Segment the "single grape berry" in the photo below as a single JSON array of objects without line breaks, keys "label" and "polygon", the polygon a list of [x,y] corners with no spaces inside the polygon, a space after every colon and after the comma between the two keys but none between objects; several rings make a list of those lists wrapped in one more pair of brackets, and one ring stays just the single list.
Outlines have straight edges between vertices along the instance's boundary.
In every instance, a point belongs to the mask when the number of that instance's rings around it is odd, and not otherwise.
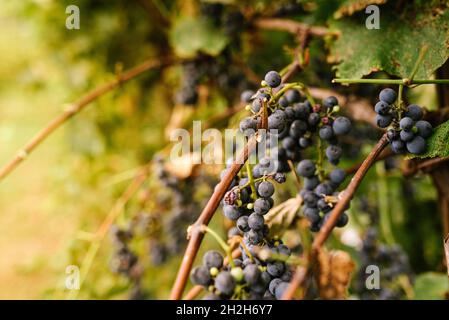
[{"label": "single grape berry", "polygon": [[392,116],[390,115],[378,115],[380,114],[376,115],[376,122],[377,126],[381,128],[385,128],[389,126],[391,124],[392,120]]},{"label": "single grape berry", "polygon": [[325,125],[321,127],[319,131],[319,137],[323,140],[328,140],[332,138],[334,133],[332,127],[328,125]]},{"label": "single grape berry", "polygon": [[423,120],[418,120],[415,125],[417,129],[417,134],[422,137],[425,138],[427,138],[431,136],[433,131],[433,128],[431,124],[427,121]]},{"label": "single grape berry", "polygon": [[291,123],[289,131],[289,135],[293,138],[297,139],[303,134],[307,131],[307,123],[301,120],[296,120]]},{"label": "single grape berry", "polygon": [[393,104],[395,101],[397,97],[396,93],[393,89],[389,88],[385,88],[380,92],[379,97],[380,100],[385,102],[389,104]]},{"label": "single grape berry", "polygon": [[282,282],[278,284],[275,289],[275,295],[276,299],[281,300],[283,296],[289,285],[289,283],[287,282]]},{"label": "single grape berry", "polygon": [[281,184],[286,182],[286,177],[284,173],[276,173],[273,178],[276,182]]},{"label": "single grape berry", "polygon": [[423,112],[421,107],[415,104],[414,104],[407,106],[407,110],[404,115],[407,117],[410,117],[412,120],[417,121],[421,120],[422,116],[423,116]]},{"label": "single grape berry", "polygon": [[287,108],[285,107],[289,106],[289,102],[285,96],[284,96],[280,98],[278,104],[279,102],[279,106],[281,106],[283,108]]},{"label": "single grape berry", "polygon": [[323,106],[327,109],[331,109],[335,106],[338,105],[338,101],[336,97],[333,96],[329,96],[323,100]]},{"label": "single grape berry", "polygon": [[316,127],[319,123],[321,120],[320,115],[317,113],[311,113],[308,117],[308,124],[313,127]]},{"label": "single grape berry", "polygon": [[237,220],[236,225],[239,230],[243,232],[246,232],[250,230],[250,228],[248,224],[248,216],[242,216]]},{"label": "single grape berry", "polygon": [[259,198],[255,200],[253,209],[255,213],[262,215],[266,214],[271,208],[271,206],[270,202],[266,199],[262,198]]},{"label": "single grape berry", "polygon": [[251,229],[245,234],[245,236],[251,245],[256,245],[262,241],[263,239],[263,235],[261,232]]},{"label": "single grape berry", "polygon": [[392,140],[391,145],[392,151],[397,154],[399,154],[405,152],[405,143],[401,140],[398,139],[393,141]]},{"label": "single grape berry", "polygon": [[329,177],[330,181],[335,184],[337,185],[341,184],[344,180],[346,176],[346,172],[344,170],[337,168],[330,172]]},{"label": "single grape berry", "polygon": [[342,155],[342,148],[336,145],[329,145],[326,149],[326,156],[331,163],[332,163],[340,159]]},{"label": "single grape berry", "polygon": [[270,71],[265,75],[264,79],[267,84],[272,88],[274,88],[278,87],[281,83],[281,76],[275,71]]},{"label": "single grape berry", "polygon": [[246,90],[242,92],[240,97],[241,101],[245,103],[249,103],[251,100],[254,94],[255,93],[251,90]]},{"label": "single grape berry", "polygon": [[223,212],[226,218],[227,218],[234,221],[238,219],[241,215],[241,214],[238,209],[238,208],[233,205],[224,205],[223,208]]},{"label": "single grape berry", "polygon": [[285,126],[285,116],[283,112],[281,113],[279,112],[275,112],[269,116],[268,119],[268,129],[271,130],[278,130],[278,132],[282,132],[284,130]]},{"label": "single grape berry", "polygon": [[203,257],[203,265],[210,269],[214,267],[218,269],[222,267],[223,263],[223,259],[222,255],[218,252],[213,250],[206,252]]},{"label": "single grape berry", "polygon": [[295,113],[295,118],[307,121],[311,110],[309,105],[308,105],[304,103],[298,103],[293,106],[293,109]]},{"label": "single grape berry", "polygon": [[272,196],[274,193],[274,187],[272,183],[268,181],[264,181],[260,183],[257,190],[259,195],[264,198],[268,198]]},{"label": "single grape berry", "polygon": [[301,148],[305,148],[309,147],[312,143],[312,142],[310,138],[301,137],[300,139],[299,137],[299,145]]},{"label": "single grape berry", "polygon": [[275,278],[271,280],[269,284],[269,291],[273,296],[275,293],[275,291],[276,287],[283,281],[279,278]]},{"label": "single grape berry", "polygon": [[319,178],[316,176],[312,176],[312,177],[304,179],[304,188],[308,190],[312,190],[316,188],[316,187],[319,183]]},{"label": "single grape berry", "polygon": [[195,284],[207,287],[211,282],[211,278],[210,273],[208,268],[204,266],[196,266],[192,271],[190,275],[191,281]]},{"label": "single grape berry", "polygon": [[348,134],[351,128],[351,122],[348,118],[341,116],[335,119],[332,125],[333,130],[336,135],[343,135]]},{"label": "single grape berry", "polygon": [[300,101],[301,97],[299,91],[294,89],[290,89],[285,93],[285,97],[290,104],[292,104]]},{"label": "single grape berry", "polygon": [[404,131],[409,131],[413,128],[414,122],[411,117],[405,117],[401,119],[399,124],[401,129],[406,130]]},{"label": "single grape berry", "polygon": [[245,282],[250,285],[255,285],[259,281],[261,274],[261,272],[259,268],[256,264],[250,264],[246,266],[243,271]]},{"label": "single grape berry", "polygon": [[257,121],[252,118],[244,118],[240,123],[239,127],[241,132],[246,134],[250,134],[255,132],[257,128]]},{"label": "single grape berry", "polygon": [[349,219],[346,213],[342,213],[344,214],[341,214],[336,223],[336,226],[342,228],[340,227],[344,227],[348,223]]},{"label": "single grape berry", "polygon": [[297,172],[300,176],[305,177],[311,177],[315,175],[316,168],[314,163],[310,160],[306,159],[299,162],[299,164],[297,166]]},{"label": "single grape berry", "polygon": [[276,262],[268,263],[267,266],[267,273],[274,277],[278,277],[281,276],[285,269],[285,267],[284,263],[279,261],[274,261]]},{"label": "single grape berry", "polygon": [[262,230],[262,229],[264,225],[264,218],[260,215],[256,213],[252,213],[248,218],[248,226],[253,230],[257,231]]},{"label": "single grape berry", "polygon": [[400,139],[405,142],[411,141],[414,137],[415,135],[412,131],[408,131],[402,130],[400,133]]},{"label": "single grape berry", "polygon": [[384,101],[380,101],[376,103],[375,107],[375,111],[376,113],[381,115],[385,115],[389,114],[389,113],[391,109],[390,105],[386,102]]},{"label": "single grape berry", "polygon": [[215,286],[219,292],[220,292],[226,295],[230,295],[233,293],[236,283],[230,272],[226,271],[223,271],[219,273],[215,279]]},{"label": "single grape berry", "polygon": [[420,136],[415,136],[412,140],[406,143],[406,147],[409,152],[413,154],[421,154],[425,152],[426,148],[426,143],[425,139]]}]

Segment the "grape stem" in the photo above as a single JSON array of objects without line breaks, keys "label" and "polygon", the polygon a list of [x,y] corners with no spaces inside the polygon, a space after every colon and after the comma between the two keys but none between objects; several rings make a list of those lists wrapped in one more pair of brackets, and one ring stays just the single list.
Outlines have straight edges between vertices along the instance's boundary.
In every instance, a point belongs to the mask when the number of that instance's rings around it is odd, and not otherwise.
[{"label": "grape stem", "polygon": [[339,218],[343,213],[349,204],[349,203],[370,167],[375,163],[376,159],[388,144],[387,134],[384,134],[356,172],[345,190],[341,193],[342,197],[330,214],[329,219],[324,223],[319,232],[313,241],[312,248],[308,261],[306,271],[303,266],[298,267],[293,278],[283,296],[282,299],[288,300],[292,298],[297,288],[303,285],[307,276],[311,274],[316,263],[316,259],[324,243],[329,237]]},{"label": "grape stem", "polygon": [[413,85],[428,84],[449,84],[449,79],[411,79],[407,78],[401,79],[352,79],[341,78],[337,79],[333,79],[331,83],[357,84],[392,84],[409,86]]},{"label": "grape stem", "polygon": [[248,183],[251,189],[251,197],[253,200],[257,198],[257,194],[255,186],[255,183],[251,168],[249,161],[247,161],[246,164],[246,168],[248,179]]}]

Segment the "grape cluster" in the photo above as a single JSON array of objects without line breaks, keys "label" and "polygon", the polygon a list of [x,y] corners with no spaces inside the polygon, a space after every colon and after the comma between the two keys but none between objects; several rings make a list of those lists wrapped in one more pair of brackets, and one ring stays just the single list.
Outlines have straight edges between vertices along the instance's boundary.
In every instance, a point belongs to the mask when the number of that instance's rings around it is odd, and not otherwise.
[{"label": "grape cluster", "polygon": [[291,254],[290,249],[279,240],[273,240],[264,244],[261,249],[269,253],[262,259],[253,255],[247,255],[242,247],[242,259],[234,259],[229,264],[225,265],[222,255],[216,251],[207,251],[203,257],[202,265],[195,267],[192,271],[190,277],[193,283],[204,287],[209,292],[202,298],[206,300],[231,299],[264,299],[269,300],[280,299],[284,293],[292,276],[292,272],[284,262],[271,258],[271,253],[287,258]]},{"label": "grape cluster", "polygon": [[[368,300],[392,300],[401,299],[404,295],[404,291],[397,279],[401,276],[405,276],[410,282],[412,279],[412,274],[407,255],[398,245],[389,246],[379,243],[377,229],[371,228],[366,232],[360,252],[360,257],[361,263],[356,290],[361,299]],[[374,265],[380,268],[380,289],[367,289],[366,284],[367,277],[371,274],[366,272],[368,266]]]},{"label": "grape cluster", "polygon": [[421,107],[415,104],[411,104],[405,108],[401,107],[401,102],[397,100],[397,94],[392,88],[386,88],[381,91],[379,95],[379,102],[375,104],[376,120],[376,124],[381,128],[388,128],[387,132],[387,136],[393,151],[398,154],[408,152],[414,154],[421,154],[425,152],[427,147],[426,139],[432,135],[433,127],[428,121],[422,120],[423,116],[423,111]]},{"label": "grape cluster", "polygon": [[116,225],[112,225],[110,231],[112,239],[114,251],[110,264],[111,270],[115,273],[123,275],[130,281],[131,285],[129,299],[136,300],[144,299],[146,295],[141,286],[141,281],[143,273],[138,263],[138,257],[133,253],[129,247],[129,243],[133,237],[133,233],[131,225],[126,228],[120,228]]}]

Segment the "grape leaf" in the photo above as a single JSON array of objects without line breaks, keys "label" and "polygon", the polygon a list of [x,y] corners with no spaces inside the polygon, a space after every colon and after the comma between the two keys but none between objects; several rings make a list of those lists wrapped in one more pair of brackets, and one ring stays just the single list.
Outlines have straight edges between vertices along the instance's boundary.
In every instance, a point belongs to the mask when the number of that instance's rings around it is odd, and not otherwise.
[{"label": "grape leaf", "polygon": [[228,43],[229,39],[222,31],[214,27],[210,20],[204,18],[182,17],[174,23],[169,35],[170,42],[178,56],[182,58],[193,58],[198,52],[202,52],[214,56],[218,55],[225,47]]},{"label": "grape leaf", "polygon": [[416,277],[414,286],[415,298],[417,300],[436,300],[445,298],[445,294],[449,289],[449,281],[447,275],[442,273],[428,272],[419,275]]},{"label": "grape leaf", "polygon": [[336,67],[336,76],[343,78],[360,78],[373,72],[383,70],[390,74],[404,78],[410,76],[416,61],[423,46],[428,44],[429,48],[415,78],[429,78],[435,70],[443,64],[449,57],[449,10],[440,8],[433,8],[428,5],[424,5],[420,8],[410,8],[402,12],[386,6],[380,7],[380,29],[367,29],[365,25],[366,14],[358,14],[344,19],[336,20],[330,23],[330,27],[335,31],[340,31],[340,37],[331,44],[330,62],[339,63]]},{"label": "grape leaf", "polygon": [[445,157],[449,156],[449,120],[448,120],[434,129],[434,133],[431,137],[426,140],[428,145],[427,150],[424,154],[420,155],[412,155],[408,158],[426,158],[441,157]]},{"label": "grape leaf", "polygon": [[338,19],[344,16],[349,16],[355,13],[355,12],[365,10],[366,7],[373,4],[378,5],[383,4],[387,2],[387,0],[346,0],[339,8],[334,14],[334,19]]}]

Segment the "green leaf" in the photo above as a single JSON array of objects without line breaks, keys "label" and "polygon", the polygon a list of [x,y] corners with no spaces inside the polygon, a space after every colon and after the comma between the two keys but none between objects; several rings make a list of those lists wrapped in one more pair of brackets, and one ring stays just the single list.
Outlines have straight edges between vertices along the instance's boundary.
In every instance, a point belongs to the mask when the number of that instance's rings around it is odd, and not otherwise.
[{"label": "green leaf", "polygon": [[366,14],[360,14],[347,18],[335,21],[330,24],[331,28],[341,32],[341,36],[331,45],[331,51],[330,62],[339,63],[336,68],[338,77],[345,78],[360,78],[373,72],[384,70],[390,74],[404,78],[409,77],[417,60],[422,47],[428,44],[429,48],[415,78],[429,78],[435,70],[443,64],[449,57],[449,9],[433,8],[428,5],[421,7],[412,7],[402,12],[398,12],[388,4],[380,7],[380,29],[367,29],[365,25]]},{"label": "green leaf", "polygon": [[449,120],[448,120],[434,129],[433,135],[429,138],[427,140],[428,147],[426,153],[419,155],[412,155],[408,158],[426,158],[441,157],[445,157],[449,156]]},{"label": "green leaf", "polygon": [[222,31],[214,27],[210,20],[204,18],[182,17],[176,21],[170,31],[169,39],[177,55],[182,58],[193,58],[198,52],[202,52],[214,56],[218,55],[225,47],[228,43],[229,39]]},{"label": "green leaf", "polygon": [[414,286],[415,300],[437,300],[445,298],[445,294],[449,289],[449,282],[447,274],[431,272],[421,274],[416,277]]}]

